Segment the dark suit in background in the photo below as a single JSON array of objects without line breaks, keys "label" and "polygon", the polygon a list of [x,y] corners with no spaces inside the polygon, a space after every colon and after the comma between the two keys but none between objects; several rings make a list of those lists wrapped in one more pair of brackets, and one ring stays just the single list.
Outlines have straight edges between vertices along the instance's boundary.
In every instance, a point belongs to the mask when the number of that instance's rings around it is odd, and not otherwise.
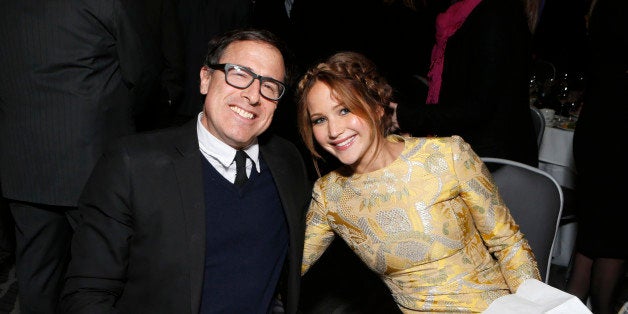
[{"label": "dark suit in background", "polygon": [[149,32],[157,46],[159,56],[153,67],[159,70],[159,80],[156,80],[149,90],[146,96],[146,101],[150,106],[150,110],[146,110],[136,117],[137,131],[143,131],[167,127],[172,125],[175,112],[183,97],[183,87],[185,66],[184,61],[183,35],[174,0],[143,0],[144,14],[149,28]]},{"label": "dark suit in background", "polygon": [[139,112],[140,97],[153,79],[150,50],[145,47],[141,9],[125,1],[111,0],[26,0],[22,1],[3,1],[0,5],[0,66],[3,70],[0,80],[0,168],[3,195],[8,199],[16,224],[17,251],[16,258],[21,313],[53,313],[56,306],[66,265],[72,229],[64,214],[76,207],[79,195],[105,145],[112,139],[133,132],[132,112]]},{"label": "dark suit in background", "polygon": [[[8,202],[5,198],[0,195],[0,275],[6,270],[8,272],[7,267],[13,267],[15,246],[15,232],[13,219],[9,209]],[[0,192],[1,190],[1,184],[0,186]]]},{"label": "dark suit in background", "polygon": [[591,0],[545,0],[532,43],[534,58],[540,60],[549,62],[554,64],[557,78],[563,73],[569,73],[584,72],[586,68],[587,57],[585,16],[588,10],[587,3]]},{"label": "dark suit in background", "polygon": [[360,52],[374,61],[382,73],[393,82],[400,78],[410,77],[414,74],[426,75],[429,65],[429,58],[433,42],[433,21],[431,17],[433,13],[426,10],[412,10],[397,2],[387,5],[381,0],[294,0],[290,18],[293,25],[292,45],[304,69],[327,58],[335,52],[347,50]]},{"label": "dark suit in background", "polygon": [[573,142],[573,153],[578,174],[576,180],[576,214],[578,225],[575,253],[571,263],[571,270],[566,291],[578,297],[585,303],[589,298],[593,313],[617,313],[619,308],[626,300],[626,290],[621,288],[626,282],[626,267],[628,259],[628,234],[625,229],[628,212],[625,205],[614,196],[624,193],[623,184],[615,184],[616,178],[622,178],[628,175],[628,169],[624,166],[625,156],[614,149],[627,143],[624,137],[628,130],[625,118],[628,114],[628,18],[628,1],[598,0],[594,5],[589,19],[588,30],[587,85],[584,95],[584,103],[577,121]]}]

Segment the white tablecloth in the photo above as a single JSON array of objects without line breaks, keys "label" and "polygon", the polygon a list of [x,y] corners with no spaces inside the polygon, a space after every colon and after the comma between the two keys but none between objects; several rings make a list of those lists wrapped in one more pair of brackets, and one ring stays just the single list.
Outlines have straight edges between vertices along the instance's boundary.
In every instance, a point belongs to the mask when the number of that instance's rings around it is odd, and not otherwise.
[{"label": "white tablecloth", "polygon": [[573,155],[573,131],[560,129],[552,127],[546,127],[543,136],[543,138],[539,152],[539,168],[547,172],[555,178],[560,185],[573,189],[575,186],[575,180],[576,174],[575,163]]}]

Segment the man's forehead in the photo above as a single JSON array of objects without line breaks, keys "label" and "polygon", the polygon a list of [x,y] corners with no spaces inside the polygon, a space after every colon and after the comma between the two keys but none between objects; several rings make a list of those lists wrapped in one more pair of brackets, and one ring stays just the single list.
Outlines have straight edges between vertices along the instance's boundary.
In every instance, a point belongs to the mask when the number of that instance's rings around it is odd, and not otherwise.
[{"label": "man's forehead", "polygon": [[[281,57],[282,55],[278,48],[271,44],[266,42],[255,40],[238,40],[240,41],[235,41],[226,46],[223,55],[224,57],[226,54],[252,50],[254,51],[261,50],[271,50],[279,56]],[[269,52],[265,52],[266,55]]]},{"label": "man's forehead", "polygon": [[278,48],[266,42],[251,40],[246,40],[242,41],[237,41],[228,45],[221,57],[219,61],[221,63],[233,63],[247,67],[254,71],[275,72],[273,73],[257,73],[261,75],[266,75],[273,74],[273,76],[279,75],[284,76],[285,74],[284,60],[282,55]]}]

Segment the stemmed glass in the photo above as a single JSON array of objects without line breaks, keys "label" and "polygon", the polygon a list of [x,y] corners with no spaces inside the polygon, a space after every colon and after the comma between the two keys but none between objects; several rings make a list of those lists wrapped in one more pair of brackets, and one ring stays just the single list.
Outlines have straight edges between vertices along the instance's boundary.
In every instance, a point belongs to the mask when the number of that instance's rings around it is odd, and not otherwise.
[{"label": "stemmed glass", "polygon": [[568,109],[569,121],[576,122],[581,108],[583,103],[583,95],[585,90],[586,84],[584,73],[578,71],[575,75],[570,85],[568,96],[568,100],[569,104]]},{"label": "stemmed glass", "polygon": [[560,104],[559,111],[559,118],[560,122],[576,122],[582,102],[582,97],[584,92],[585,84],[584,73],[576,73],[573,75],[568,75],[567,73],[563,73],[556,84],[555,91],[556,98]]}]

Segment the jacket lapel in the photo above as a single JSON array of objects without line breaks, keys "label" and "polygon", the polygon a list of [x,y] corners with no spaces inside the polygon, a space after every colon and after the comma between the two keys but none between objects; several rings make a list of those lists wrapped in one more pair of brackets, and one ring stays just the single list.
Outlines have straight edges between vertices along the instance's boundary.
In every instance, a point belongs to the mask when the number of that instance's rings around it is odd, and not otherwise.
[{"label": "jacket lapel", "polygon": [[205,241],[206,237],[205,222],[205,205],[204,201],[201,156],[198,146],[198,141],[196,131],[196,119],[193,122],[186,124],[180,138],[175,139],[175,145],[178,155],[173,161],[181,200],[182,208],[185,218],[186,225],[187,243],[181,245],[187,245],[187,256],[189,256],[189,271],[191,302],[192,313],[198,313],[200,305],[200,300],[202,292],[204,268],[205,250],[206,246]]},{"label": "jacket lapel", "polygon": [[290,232],[292,232],[298,219],[298,217],[295,211],[289,209],[294,207],[296,203],[293,196],[291,185],[292,187],[291,175],[287,169],[290,168],[285,166],[292,163],[292,161],[286,159],[285,155],[278,151],[274,145],[264,145],[260,140],[260,151],[264,159],[270,170],[277,187],[278,192],[281,200],[282,205],[288,224]]}]

